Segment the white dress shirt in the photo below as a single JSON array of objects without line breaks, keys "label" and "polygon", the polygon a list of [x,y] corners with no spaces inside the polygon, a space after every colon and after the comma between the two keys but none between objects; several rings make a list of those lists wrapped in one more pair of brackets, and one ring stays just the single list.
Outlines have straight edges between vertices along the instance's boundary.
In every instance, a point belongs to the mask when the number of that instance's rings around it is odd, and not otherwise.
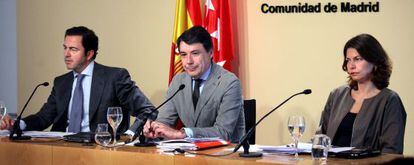
[{"label": "white dress shirt", "polygon": [[[83,114],[81,126],[81,132],[90,132],[89,121],[89,111],[90,99],[91,87],[93,72],[94,65],[94,61],[93,61],[80,73],[86,76],[82,80],[83,97]],[[69,104],[67,118],[68,118],[67,122],[69,123],[69,119],[71,111],[74,91],[77,84],[77,75],[79,74],[74,71],[73,70],[74,77],[71,94],[71,96]],[[69,130],[67,126],[66,131]]]}]

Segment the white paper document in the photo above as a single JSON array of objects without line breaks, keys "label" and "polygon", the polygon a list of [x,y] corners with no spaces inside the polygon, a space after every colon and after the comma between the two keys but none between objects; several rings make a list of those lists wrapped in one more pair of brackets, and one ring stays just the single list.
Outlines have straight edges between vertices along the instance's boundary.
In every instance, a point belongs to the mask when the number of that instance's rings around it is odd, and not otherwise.
[{"label": "white paper document", "polygon": [[[64,135],[68,135],[73,134],[75,133],[61,132],[55,132],[37,131],[23,131],[23,133],[22,135],[26,136],[30,136],[36,138],[63,138]],[[0,137],[8,137],[10,133],[9,130],[0,130]]]},{"label": "white paper document", "polygon": [[0,137],[5,137],[9,136],[10,132],[7,130],[0,130]]},{"label": "white paper document", "polygon": [[[292,154],[296,153],[296,148],[294,148],[294,146],[289,144],[289,145],[274,146],[262,145],[251,145],[249,150],[251,151],[249,152],[254,152],[273,153]],[[298,143],[298,152],[303,153],[311,153],[312,145],[311,143]],[[355,147],[337,147],[329,149],[329,152],[334,152],[334,153],[351,150],[351,149]],[[239,150],[239,151],[243,151],[243,150],[242,146]],[[232,149],[227,149],[231,151],[235,148],[230,148]]]},{"label": "white paper document", "polygon": [[337,147],[333,148],[330,148],[329,152],[333,152],[336,153],[346,151],[352,150],[354,147]]}]

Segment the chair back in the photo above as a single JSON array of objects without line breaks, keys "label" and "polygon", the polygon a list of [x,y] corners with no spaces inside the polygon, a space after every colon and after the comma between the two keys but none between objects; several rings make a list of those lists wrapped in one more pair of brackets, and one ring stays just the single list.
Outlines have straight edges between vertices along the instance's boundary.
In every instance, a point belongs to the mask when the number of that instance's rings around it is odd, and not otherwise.
[{"label": "chair back", "polygon": [[[250,99],[248,100],[244,100],[244,108],[245,122],[245,126],[246,132],[252,128],[256,123],[256,100],[254,99]],[[252,134],[248,140],[249,142],[249,144],[255,144],[255,131],[253,131]]]}]

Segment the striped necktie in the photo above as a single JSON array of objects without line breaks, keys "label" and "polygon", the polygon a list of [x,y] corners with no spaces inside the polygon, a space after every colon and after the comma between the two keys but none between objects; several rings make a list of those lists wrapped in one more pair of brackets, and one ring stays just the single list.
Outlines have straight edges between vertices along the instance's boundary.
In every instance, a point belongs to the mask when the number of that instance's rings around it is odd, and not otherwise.
[{"label": "striped necktie", "polygon": [[72,99],[72,103],[71,110],[69,118],[69,123],[68,132],[72,132],[77,133],[81,131],[81,125],[83,114],[83,94],[82,81],[85,76],[86,75],[80,74],[77,77],[77,81],[75,89],[73,95]]}]

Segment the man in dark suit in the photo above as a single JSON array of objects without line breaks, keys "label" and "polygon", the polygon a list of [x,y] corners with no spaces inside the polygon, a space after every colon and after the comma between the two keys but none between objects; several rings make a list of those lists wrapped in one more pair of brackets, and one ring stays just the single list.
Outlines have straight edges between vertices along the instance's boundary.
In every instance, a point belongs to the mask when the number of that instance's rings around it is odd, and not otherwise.
[{"label": "man in dark suit", "polygon": [[[118,129],[118,133],[123,133],[128,129],[130,121],[130,115],[135,116],[145,115],[151,111],[154,107],[147,98],[140,90],[131,79],[127,70],[122,68],[109,67],[96,63],[94,60],[98,52],[98,38],[93,31],[83,26],[70,28],[66,31],[63,45],[64,51],[64,59],[67,69],[71,71],[54,79],[54,86],[48,99],[39,112],[25,118],[21,121],[20,125],[23,130],[43,130],[52,125],[51,131],[74,132],[94,132],[98,123],[108,123],[106,115],[108,107],[121,107],[123,114],[123,120]],[[2,122],[2,129],[11,128],[15,122],[7,116]]]},{"label": "man in dark suit", "polygon": [[[187,86],[180,92],[160,110],[156,121],[152,122],[147,122],[144,128],[144,134],[149,138],[160,137],[169,139],[173,139],[189,137],[217,137],[237,143],[244,134],[245,126],[241,85],[239,79],[233,74],[216,64],[212,60],[212,43],[210,35],[205,29],[199,26],[194,26],[183,33],[177,40],[178,48],[181,58],[182,66],[186,72],[178,74],[174,77],[168,90],[166,98],[171,97],[174,92],[183,84]],[[178,130],[174,129],[174,125],[179,117],[185,126],[182,130]]]}]

